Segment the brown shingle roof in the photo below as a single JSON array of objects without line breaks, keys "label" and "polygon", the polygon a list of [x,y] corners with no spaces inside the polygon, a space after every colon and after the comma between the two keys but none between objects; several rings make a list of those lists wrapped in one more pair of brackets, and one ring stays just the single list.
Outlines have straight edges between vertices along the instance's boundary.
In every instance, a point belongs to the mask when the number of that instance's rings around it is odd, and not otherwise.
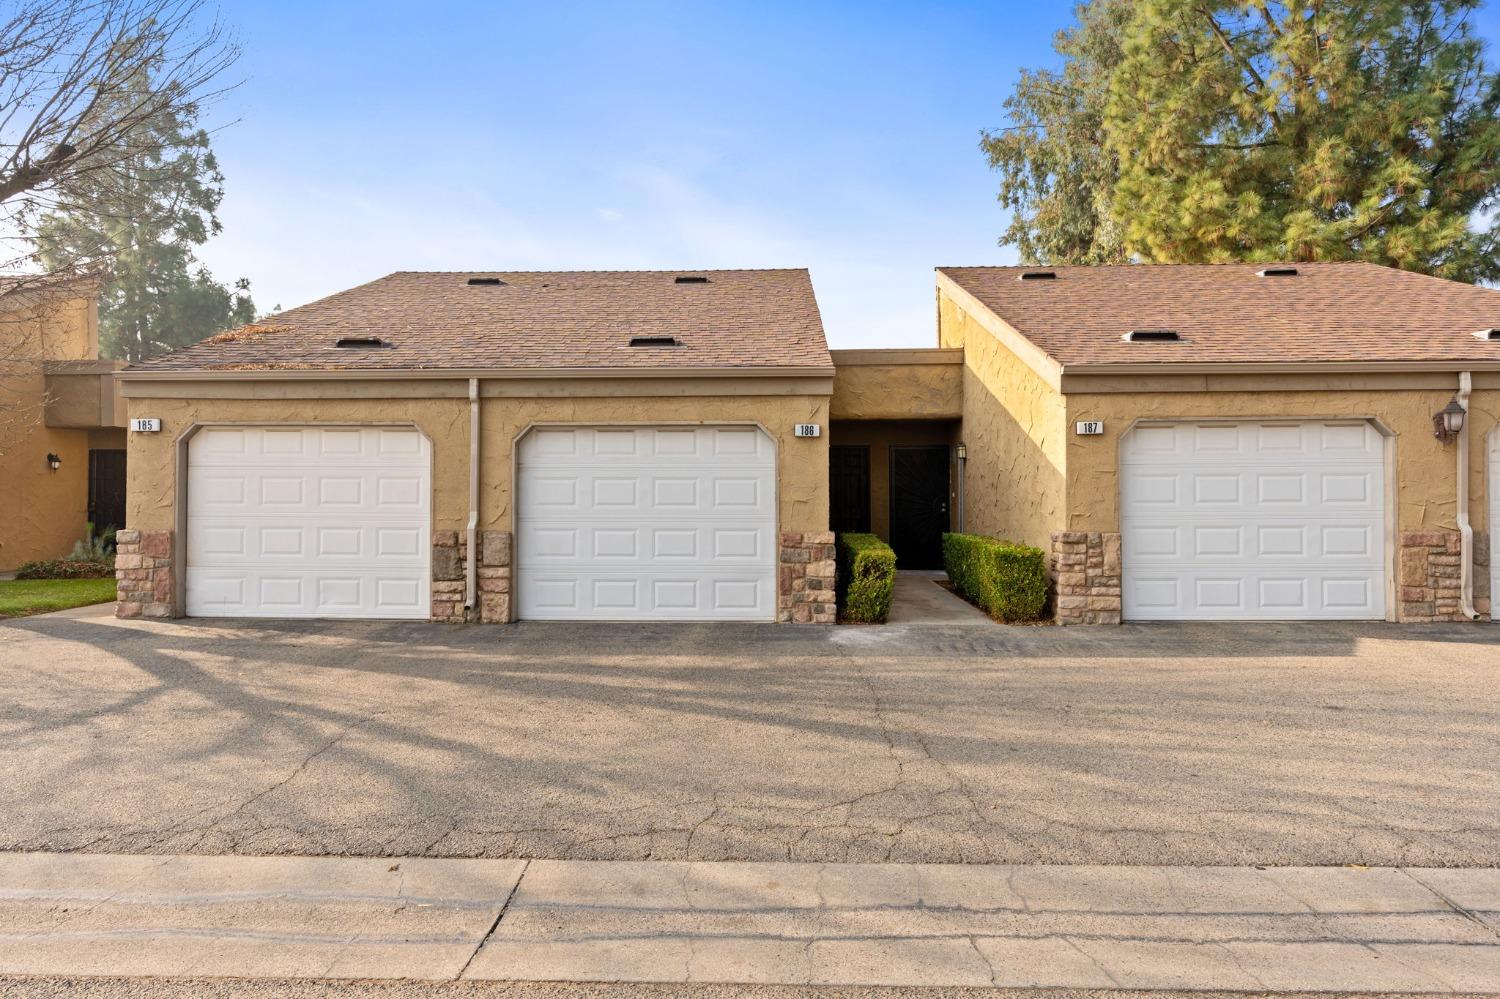
[{"label": "brown shingle roof", "polygon": [[[601,368],[606,369],[683,368],[831,367],[831,361],[808,272],[790,269],[634,272],[399,272],[134,366],[132,371]],[[335,341],[348,336],[376,336],[393,345],[389,348],[336,348]],[[681,342],[677,347],[630,347],[632,336],[672,336]],[[707,283],[676,284],[679,275],[707,277]],[[499,278],[500,285],[469,285],[470,278]]]},{"label": "brown shingle roof", "polygon": [[[1021,267],[945,267],[938,270],[1063,366],[1086,364],[1187,363],[1500,361],[1500,341],[1481,341],[1472,335],[1479,330],[1500,326],[1500,292],[1368,263],[1339,263]],[[1124,342],[1121,337],[1136,329],[1172,329],[1181,333],[1181,343]],[[1258,277],[1255,273],[1266,267],[1296,267],[1296,277]],[[1021,272],[1054,270],[1056,280],[1018,280]]]}]

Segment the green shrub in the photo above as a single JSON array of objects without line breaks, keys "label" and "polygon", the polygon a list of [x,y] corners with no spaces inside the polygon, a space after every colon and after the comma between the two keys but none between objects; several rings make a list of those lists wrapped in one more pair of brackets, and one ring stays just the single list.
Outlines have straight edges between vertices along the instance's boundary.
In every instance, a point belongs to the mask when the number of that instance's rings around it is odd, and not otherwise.
[{"label": "green shrub", "polygon": [[1038,548],[1015,544],[984,536],[948,533],[942,536],[945,569],[957,592],[1001,621],[1027,621],[1040,619],[1047,601],[1045,552]]},{"label": "green shrub", "polygon": [[837,548],[838,558],[839,604],[847,621],[882,623],[888,618],[895,581],[896,557],[891,547],[871,533],[839,534]]},{"label": "green shrub", "polygon": [[108,558],[95,560],[67,559],[35,561],[24,563],[17,569],[16,578],[21,580],[103,578],[115,576],[114,558]]}]

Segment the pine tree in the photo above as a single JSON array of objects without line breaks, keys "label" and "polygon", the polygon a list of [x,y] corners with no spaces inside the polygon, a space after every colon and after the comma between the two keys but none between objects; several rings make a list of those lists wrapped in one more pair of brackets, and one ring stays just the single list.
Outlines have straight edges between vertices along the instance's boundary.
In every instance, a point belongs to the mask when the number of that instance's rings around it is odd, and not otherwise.
[{"label": "pine tree", "polygon": [[[190,104],[167,105],[142,128],[127,158],[82,180],[41,222],[34,238],[44,265],[58,268],[80,259],[105,261],[105,280],[100,299],[101,348],[111,356],[136,361],[254,319],[248,282],[241,278],[230,288],[216,281],[194,255],[194,249],[222,230],[216,212],[222,200],[224,183],[206,131],[196,126],[197,106]],[[95,112],[102,116],[120,115],[135,97],[151,93],[157,63],[143,61],[129,85],[105,97]]]},{"label": "pine tree", "polygon": [[1102,129],[1120,172],[1109,207],[1126,252],[1147,260],[1166,262],[1362,259],[1467,281],[1500,279],[1500,219],[1493,218],[1500,187],[1500,77],[1488,70],[1468,20],[1479,0],[1382,0],[1272,3],[1261,0],[1139,0],[1123,34],[1122,59],[1112,73]]}]

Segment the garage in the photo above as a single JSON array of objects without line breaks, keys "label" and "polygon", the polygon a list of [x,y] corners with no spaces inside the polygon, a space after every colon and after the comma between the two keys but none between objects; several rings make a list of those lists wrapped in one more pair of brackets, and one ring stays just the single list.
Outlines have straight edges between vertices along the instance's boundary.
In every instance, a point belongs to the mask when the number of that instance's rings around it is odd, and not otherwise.
[{"label": "garage", "polygon": [[1135,426],[1122,440],[1120,497],[1123,559],[1123,613],[1127,620],[1376,620],[1386,617],[1386,552],[1385,439],[1369,422],[1179,423]]},{"label": "garage", "polygon": [[188,442],[186,588],[186,612],[193,616],[337,618],[427,618],[429,613],[430,455],[428,442],[415,428],[268,426],[204,428]]},{"label": "garage", "polygon": [[770,437],[754,426],[601,426],[533,428],[518,444],[516,562],[519,618],[536,620],[773,620],[776,615],[776,448]]}]

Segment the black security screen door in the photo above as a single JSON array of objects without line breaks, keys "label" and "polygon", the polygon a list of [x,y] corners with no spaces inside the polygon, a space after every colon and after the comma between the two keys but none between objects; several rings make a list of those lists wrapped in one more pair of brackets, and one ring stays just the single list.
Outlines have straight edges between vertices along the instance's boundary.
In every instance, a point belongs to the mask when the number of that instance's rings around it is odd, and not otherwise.
[{"label": "black security screen door", "polygon": [[829,449],[830,461],[830,523],[832,531],[865,533],[870,531],[870,453],[868,445],[831,445]]},{"label": "black security screen door", "polygon": [[126,451],[122,449],[95,449],[89,451],[89,478],[88,519],[93,524],[96,534],[101,534],[109,528],[122,529],[125,525],[125,489]]},{"label": "black security screen door", "polygon": [[946,445],[931,446],[892,446],[890,450],[891,487],[891,545],[896,554],[898,567],[908,569],[933,569],[942,567],[941,535],[948,530],[949,450]]}]

